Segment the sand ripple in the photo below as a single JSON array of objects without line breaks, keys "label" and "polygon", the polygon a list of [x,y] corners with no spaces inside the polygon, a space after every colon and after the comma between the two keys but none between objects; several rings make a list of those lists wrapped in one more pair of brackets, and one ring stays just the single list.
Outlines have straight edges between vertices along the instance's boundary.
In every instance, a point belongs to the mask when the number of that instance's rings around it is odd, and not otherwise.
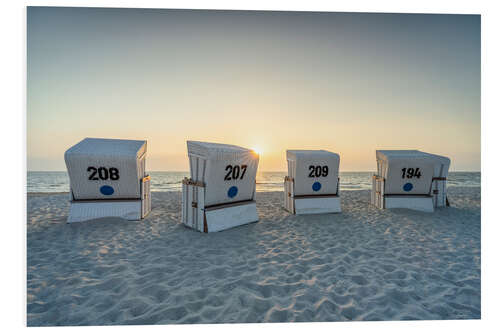
[{"label": "sand ripple", "polygon": [[153,212],[142,222],[133,222],[111,219],[69,225],[65,223],[69,207],[67,194],[28,195],[27,273],[27,317],[29,326],[256,322],[442,319],[480,318],[480,189],[452,187],[449,195],[452,207],[430,214],[401,210],[381,211],[369,205],[369,191],[346,191],[342,193],[342,214],[307,216],[291,216],[281,208],[282,192],[257,193],[260,222],[213,234],[202,234],[186,228],[180,224],[180,192],[153,193]]}]

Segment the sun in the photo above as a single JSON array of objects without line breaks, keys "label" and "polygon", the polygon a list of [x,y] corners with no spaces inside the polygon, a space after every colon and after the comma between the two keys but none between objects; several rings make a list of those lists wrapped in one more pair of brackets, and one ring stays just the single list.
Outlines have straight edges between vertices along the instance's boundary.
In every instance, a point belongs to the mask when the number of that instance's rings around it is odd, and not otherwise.
[{"label": "sun", "polygon": [[258,147],[254,147],[250,149],[256,153],[256,154],[260,155],[262,154],[262,150]]}]

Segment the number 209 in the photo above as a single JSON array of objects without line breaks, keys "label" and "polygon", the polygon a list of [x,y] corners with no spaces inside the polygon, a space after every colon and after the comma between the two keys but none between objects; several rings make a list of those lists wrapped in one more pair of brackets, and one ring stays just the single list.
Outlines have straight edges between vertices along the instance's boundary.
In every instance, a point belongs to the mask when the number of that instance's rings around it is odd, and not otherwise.
[{"label": "number 209", "polygon": [[309,172],[310,170],[308,177],[327,177],[328,175],[328,170],[329,172],[328,166],[319,166],[310,165],[309,168]]}]

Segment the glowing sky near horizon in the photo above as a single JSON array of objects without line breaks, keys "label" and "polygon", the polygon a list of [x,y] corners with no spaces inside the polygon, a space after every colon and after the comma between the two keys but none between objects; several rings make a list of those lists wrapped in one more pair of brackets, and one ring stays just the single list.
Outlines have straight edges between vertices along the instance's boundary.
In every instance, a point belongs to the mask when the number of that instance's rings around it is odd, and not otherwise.
[{"label": "glowing sky near horizon", "polygon": [[375,170],[375,149],[416,149],[448,156],[452,159],[452,170],[480,171],[480,15],[447,15],[285,12],[28,7],[27,20],[27,170],[65,170],[63,155],[65,150],[85,137],[101,137],[148,140],[148,170],[188,170],[186,140],[197,140],[241,145],[261,152],[259,171],[280,171],[286,169],[285,149],[324,149],[339,153],[341,171]]}]

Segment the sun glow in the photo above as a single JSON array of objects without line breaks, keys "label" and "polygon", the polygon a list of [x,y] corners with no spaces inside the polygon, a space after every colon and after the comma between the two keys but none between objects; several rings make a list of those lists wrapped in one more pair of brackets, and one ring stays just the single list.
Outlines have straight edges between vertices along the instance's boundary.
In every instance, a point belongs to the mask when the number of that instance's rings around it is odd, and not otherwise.
[{"label": "sun glow", "polygon": [[259,155],[263,154],[262,153],[262,150],[261,149],[257,147],[254,147],[250,149],[252,150],[252,151]]}]

